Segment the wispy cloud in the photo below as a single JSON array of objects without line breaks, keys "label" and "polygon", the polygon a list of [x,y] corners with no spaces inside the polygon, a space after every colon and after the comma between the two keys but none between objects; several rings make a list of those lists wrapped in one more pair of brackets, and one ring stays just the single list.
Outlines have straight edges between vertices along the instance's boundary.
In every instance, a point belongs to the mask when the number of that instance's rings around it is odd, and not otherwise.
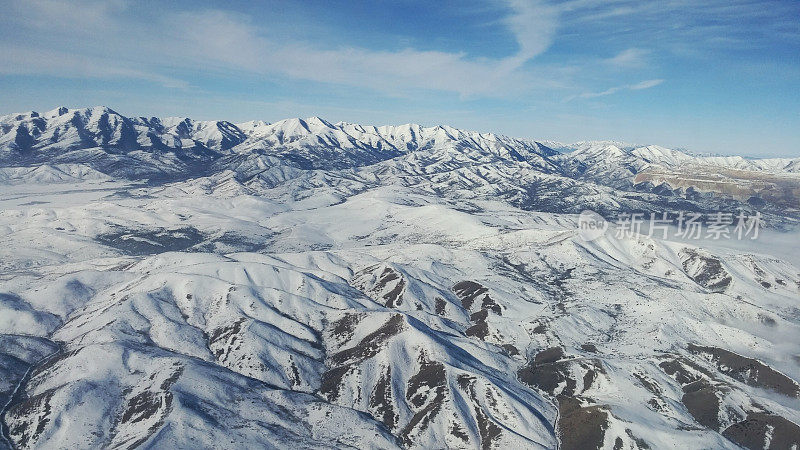
[{"label": "wispy cloud", "polygon": [[414,89],[454,92],[462,96],[500,96],[529,90],[541,82],[533,71],[520,70],[523,64],[545,51],[552,44],[557,24],[556,9],[536,0],[505,0],[510,14],[504,22],[520,47],[517,53],[504,59],[476,58],[465,52],[450,52],[409,48],[393,51],[356,47],[322,48],[312,43],[268,38],[266,33],[246,16],[221,10],[170,12],[144,20],[131,14],[133,7],[122,0],[110,3],[87,0],[68,2],[53,0],[18,1],[14,2],[14,25],[21,30],[20,36],[31,36],[32,42],[24,44],[0,42],[0,59],[14,62],[14,68],[2,69],[0,73],[36,73],[81,77],[127,77],[156,82],[168,87],[187,86],[186,82],[162,74],[169,69],[208,71],[242,71],[257,75],[274,75],[296,79],[369,88],[395,96]]},{"label": "wispy cloud", "polygon": [[647,63],[647,57],[651,52],[648,50],[637,48],[630,48],[622,51],[610,58],[604,60],[603,62],[612,66],[623,68],[637,68],[644,67]]},{"label": "wispy cloud", "polygon": [[578,98],[585,99],[589,99],[611,95],[623,91],[630,90],[634,91],[648,89],[657,86],[663,83],[664,79],[653,79],[649,80],[645,80],[638,83],[612,87],[600,92],[588,92],[568,97],[564,102],[568,102]]},{"label": "wispy cloud", "polygon": [[602,23],[605,31],[604,40],[625,39],[646,40],[649,45],[668,50],[691,47],[699,54],[717,53],[721,50],[739,51],[746,48],[764,48],[775,44],[776,40],[796,43],[800,36],[800,30],[797,26],[797,17],[800,12],[800,4],[793,1],[745,0],[706,0],[700,5],[696,0],[668,0],[648,2],[637,0],[568,0],[559,4],[562,25],[566,28],[574,27],[580,29]]},{"label": "wispy cloud", "polygon": [[633,90],[639,90],[648,89],[660,85],[665,80],[661,79],[654,79],[650,80],[647,80],[628,86],[628,89]]},{"label": "wispy cloud", "polygon": [[503,65],[511,68],[515,68],[545,51],[552,45],[555,37],[558,20],[558,9],[540,0],[505,0],[513,12],[506,20],[507,27],[514,35],[520,48],[516,55],[503,61]]},{"label": "wispy cloud", "polygon": [[148,71],[137,68],[133,65],[127,65],[117,60],[90,56],[60,51],[9,45],[0,43],[0,60],[5,61],[0,67],[0,74],[11,75],[54,75],[62,77],[111,79],[136,79],[152,82],[170,88],[187,88],[191,86],[187,81],[163,75],[155,71]]}]

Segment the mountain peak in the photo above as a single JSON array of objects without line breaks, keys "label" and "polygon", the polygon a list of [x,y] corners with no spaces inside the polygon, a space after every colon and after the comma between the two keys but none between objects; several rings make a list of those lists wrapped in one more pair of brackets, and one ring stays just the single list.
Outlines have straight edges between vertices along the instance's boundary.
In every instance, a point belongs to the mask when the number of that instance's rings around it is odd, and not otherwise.
[{"label": "mountain peak", "polygon": [[52,118],[61,116],[66,114],[71,110],[67,107],[63,106],[58,106],[60,107],[55,108],[44,113],[44,117],[48,118]]},{"label": "mountain peak", "polygon": [[335,125],[332,124],[324,119],[317,116],[314,116],[310,117],[305,119],[305,120],[308,124],[312,125],[325,127],[330,128],[335,128]]}]

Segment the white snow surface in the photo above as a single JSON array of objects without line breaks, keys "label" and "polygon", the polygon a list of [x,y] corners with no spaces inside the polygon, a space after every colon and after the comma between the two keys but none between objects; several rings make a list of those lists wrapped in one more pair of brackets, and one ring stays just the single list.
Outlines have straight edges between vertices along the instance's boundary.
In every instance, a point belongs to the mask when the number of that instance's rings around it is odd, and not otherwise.
[{"label": "white snow surface", "polygon": [[[60,110],[1,116],[0,175],[0,395],[4,444],[20,448],[558,448],[741,448],[735,429],[747,420],[765,420],[763,442],[787,442],[800,421],[800,268],[796,254],[797,232],[769,231],[765,242],[676,241],[640,236],[619,238],[612,231],[588,243],[577,234],[577,214],[581,209],[630,210],[655,204],[657,197],[620,192],[611,186],[575,179],[565,173],[570,164],[603,164],[604,176],[625,176],[619,161],[675,167],[689,163],[779,173],[797,173],[797,160],[703,159],[657,146],[628,146],[618,143],[585,143],[571,153],[560,155],[535,142],[438,126],[365,126],[313,118],[238,124],[181,119],[128,119],[107,108]],[[204,164],[201,174],[158,181],[151,175],[181,172],[189,155]],[[20,151],[46,154],[40,160],[15,159]],[[15,143],[23,133],[36,138],[25,148]],[[147,173],[148,182],[129,174]]]}]

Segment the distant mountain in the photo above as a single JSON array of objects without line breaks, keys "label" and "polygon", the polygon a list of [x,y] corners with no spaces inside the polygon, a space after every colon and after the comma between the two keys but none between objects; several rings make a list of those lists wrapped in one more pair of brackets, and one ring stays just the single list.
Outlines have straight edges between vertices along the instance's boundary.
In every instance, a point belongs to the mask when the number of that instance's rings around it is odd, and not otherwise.
[{"label": "distant mountain", "polygon": [[475,190],[506,199],[516,205],[539,210],[573,210],[594,204],[595,209],[608,212],[618,208],[649,209],[637,198],[623,198],[602,188],[657,195],[672,208],[683,203],[674,199],[693,200],[694,192],[742,202],[755,199],[783,208],[800,209],[797,200],[800,186],[795,175],[800,173],[800,159],[747,159],[740,157],[700,157],[654,145],[639,146],[610,141],[588,141],[567,145],[551,142],[546,143],[457,129],[447,126],[424,127],[414,124],[375,127],[348,123],[331,123],[318,117],[286,119],[273,123],[254,121],[237,124],[225,121],[197,121],[187,118],[124,117],[108,107],[69,109],[61,107],[42,114],[32,112],[0,116],[0,167],[79,164],[106,175],[130,179],[175,180],[198,178],[233,171],[235,180],[256,189],[254,176],[270,187],[289,178],[310,176],[309,171],[353,171],[356,178],[366,175],[375,178],[395,177],[405,183],[427,184],[430,189]]}]

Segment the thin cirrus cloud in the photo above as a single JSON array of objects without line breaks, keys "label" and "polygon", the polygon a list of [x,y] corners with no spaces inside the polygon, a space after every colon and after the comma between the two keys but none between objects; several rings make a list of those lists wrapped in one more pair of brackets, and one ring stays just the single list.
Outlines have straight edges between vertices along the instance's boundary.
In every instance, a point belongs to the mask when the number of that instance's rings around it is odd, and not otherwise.
[{"label": "thin cirrus cloud", "polygon": [[408,48],[397,51],[378,51],[355,47],[323,49],[299,42],[275,42],[261,36],[256,29],[238,17],[221,11],[206,11],[199,13],[183,14],[177,22],[177,33],[187,38],[178,42],[184,55],[190,55],[197,59],[211,60],[218,67],[232,67],[259,74],[278,74],[292,78],[370,88],[390,94],[409,89],[429,89],[454,92],[464,96],[499,94],[506,90],[519,89],[530,81],[526,75],[505,66],[507,60],[474,60],[467,58],[466,54],[435,51],[422,51]]},{"label": "thin cirrus cloud", "polygon": [[183,80],[140,69],[134,67],[117,64],[106,59],[67,52],[37,48],[30,48],[0,44],[0,58],[5,62],[0,68],[0,75],[26,75],[49,74],[61,76],[81,78],[112,78],[137,79],[152,82],[170,88],[187,88],[191,85]]},{"label": "thin cirrus cloud", "polygon": [[536,86],[552,84],[546,77],[533,71],[523,71],[520,67],[548,49],[554,40],[557,23],[557,9],[537,0],[505,0],[504,3],[511,12],[503,23],[516,40],[519,48],[515,54],[504,58],[472,58],[465,52],[422,51],[410,47],[395,51],[385,51],[356,47],[323,49],[301,42],[276,42],[262,36],[245,18],[219,10],[183,13],[177,22],[186,28],[179,34],[190,38],[183,43],[189,54],[199,50],[198,57],[210,55],[219,62],[257,73],[275,73],[292,78],[370,88],[389,94],[397,94],[410,89],[423,89],[458,93],[461,97],[478,96],[500,96],[527,91]]},{"label": "thin cirrus cloud", "polygon": [[635,91],[647,89],[657,86],[663,83],[664,79],[652,79],[650,80],[646,80],[633,84],[628,84],[609,88],[599,92],[586,92],[581,94],[568,97],[564,102],[568,102],[578,98],[584,99],[588,99],[607,96],[624,91]]},{"label": "thin cirrus cloud", "polygon": [[91,0],[68,3],[56,0],[12,1],[13,17],[10,24],[20,42],[10,42],[6,36],[0,44],[0,59],[13,62],[0,70],[4,74],[45,74],[62,76],[112,78],[119,77],[135,78],[158,83],[166,87],[189,87],[189,82],[164,74],[164,68],[206,72],[238,70],[260,75],[275,75],[295,79],[370,88],[391,95],[402,95],[405,91],[418,89],[451,92],[464,96],[501,96],[519,92],[548,82],[547,77],[521,69],[524,64],[548,49],[554,40],[557,23],[557,9],[535,0],[504,0],[504,5],[510,13],[503,23],[517,42],[519,49],[515,54],[502,58],[474,58],[463,52],[450,52],[409,48],[392,51],[357,47],[321,48],[310,43],[270,39],[246,15],[215,9],[196,11],[169,12],[148,20],[134,14],[135,5],[119,0],[110,3]]},{"label": "thin cirrus cloud", "polygon": [[638,68],[646,66],[648,54],[652,53],[648,50],[637,48],[630,48],[620,52],[614,56],[603,61],[609,65],[621,68]]}]

